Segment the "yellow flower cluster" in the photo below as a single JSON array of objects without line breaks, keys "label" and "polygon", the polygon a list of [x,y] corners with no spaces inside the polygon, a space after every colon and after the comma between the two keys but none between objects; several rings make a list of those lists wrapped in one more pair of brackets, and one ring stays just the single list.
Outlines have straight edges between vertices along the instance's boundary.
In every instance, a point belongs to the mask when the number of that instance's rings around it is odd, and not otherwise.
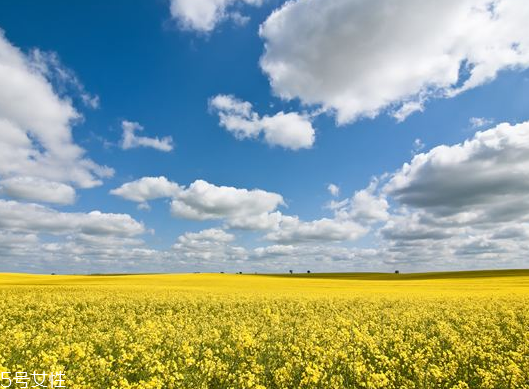
[{"label": "yellow flower cluster", "polygon": [[66,387],[73,389],[180,388],[198,389],[205,388],[454,388],[529,388],[529,277],[509,277],[478,280],[371,281],[319,279],[294,279],[258,276],[214,275],[103,277],[19,277],[15,275],[0,275],[0,371],[64,371]]}]

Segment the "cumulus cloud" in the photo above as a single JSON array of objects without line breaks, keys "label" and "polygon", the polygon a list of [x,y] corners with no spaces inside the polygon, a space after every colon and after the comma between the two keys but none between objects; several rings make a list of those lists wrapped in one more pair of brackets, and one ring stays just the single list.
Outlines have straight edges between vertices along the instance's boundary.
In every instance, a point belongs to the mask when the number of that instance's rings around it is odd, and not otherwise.
[{"label": "cumulus cloud", "polygon": [[377,232],[383,240],[388,260],[404,262],[437,263],[440,267],[449,265],[455,267],[513,266],[522,264],[529,251],[526,236],[529,229],[529,202],[527,195],[529,188],[529,122],[512,125],[504,123],[486,131],[478,132],[471,138],[462,143],[450,146],[444,145],[436,147],[426,153],[417,155],[391,176],[382,188],[382,192],[396,202],[397,208],[388,218],[387,223]]},{"label": "cumulus cloud", "polygon": [[299,98],[303,103],[319,105],[336,113],[337,122],[341,124],[354,121],[361,117],[374,117],[384,110],[390,110],[398,120],[403,120],[413,112],[422,110],[427,99],[439,97],[451,97],[495,79],[499,71],[504,69],[525,68],[529,67],[529,36],[526,32],[526,21],[529,17],[529,4],[524,0],[448,0],[441,3],[434,0],[403,0],[396,5],[392,0],[373,1],[363,0],[300,0],[287,2],[270,15],[260,28],[260,35],[265,43],[265,51],[259,64],[268,76],[275,93],[285,99]]},{"label": "cumulus cloud", "polygon": [[99,270],[104,272],[136,269],[158,261],[163,255],[155,250],[147,249],[139,236],[145,232],[144,225],[126,214],[103,213],[99,211],[84,212],[60,212],[42,205],[0,199],[0,267],[6,271],[41,272],[93,272]]},{"label": "cumulus cloud", "polygon": [[63,235],[79,233],[87,235],[129,237],[135,236],[145,232],[144,226],[126,214],[103,213],[99,211],[94,211],[87,213],[73,213],[59,212],[50,208],[37,204],[3,200],[0,199],[0,228],[4,231],[19,232],[39,234],[54,234]]},{"label": "cumulus cloud", "polygon": [[187,187],[172,183],[164,177],[145,177],[123,185],[119,188],[112,190],[111,193],[132,201],[141,203],[158,198],[171,198],[171,212],[173,216],[186,219],[203,221],[208,220],[224,220],[229,227],[245,229],[267,229],[277,225],[281,213],[276,211],[279,206],[284,205],[284,200],[279,194],[258,189],[248,189],[214,185],[203,180],[197,180]]},{"label": "cumulus cloud", "polygon": [[270,228],[271,215],[279,206],[284,204],[282,196],[276,193],[256,189],[250,190],[224,186],[217,186],[202,180],[197,180],[179,194],[177,198],[173,199],[171,206],[171,211],[174,216],[194,220],[203,220],[226,219],[227,225],[235,225],[239,228],[260,229]]},{"label": "cumulus cloud", "polygon": [[171,182],[165,177],[160,176],[158,177],[144,177],[135,181],[123,184],[121,187],[111,190],[110,193],[114,195],[119,196],[128,200],[141,203],[160,198],[172,198],[177,196],[183,188],[181,188],[178,184]]},{"label": "cumulus cloud", "polygon": [[387,223],[378,231],[387,241],[408,241],[441,240],[448,239],[456,236],[462,232],[460,229],[452,227],[436,225],[428,222],[424,215],[418,212],[406,212],[402,214],[391,215]]},{"label": "cumulus cloud", "polygon": [[[368,229],[355,221],[349,216],[345,217],[341,216],[332,219],[326,218],[309,221],[302,221],[296,216],[287,216],[278,211],[278,207],[285,205],[283,197],[279,194],[258,189],[248,189],[214,185],[203,180],[197,180],[187,187],[173,183],[162,177],[146,177],[123,185],[119,188],[112,190],[112,194],[143,204],[147,201],[157,198],[171,198],[171,214],[175,217],[198,221],[215,220],[223,221],[225,228],[268,231],[265,237],[271,241],[285,243],[291,242],[330,241],[342,241],[355,240],[367,233]],[[364,219],[382,217],[375,212],[386,212],[387,203],[380,202],[384,207],[383,211],[364,209],[365,215],[357,218],[365,223]],[[365,205],[355,203],[354,211],[359,212],[359,208]]]},{"label": "cumulus cloud", "polygon": [[523,238],[523,229],[516,230],[519,222],[504,222],[484,225],[439,219],[421,210],[415,210],[392,216],[388,222],[380,231],[382,239],[380,252],[386,263],[411,265],[420,268],[458,269],[516,267],[523,266],[529,252],[529,246]]},{"label": "cumulus cloud", "polygon": [[224,231],[224,230],[212,228],[213,229],[209,229],[203,230],[197,233],[188,232],[178,238],[178,242],[184,244],[188,244],[192,242],[206,242],[223,243],[227,243],[232,242],[235,238],[235,236]]},{"label": "cumulus cloud", "polygon": [[144,127],[138,123],[124,120],[122,123],[123,134],[121,142],[121,148],[125,150],[141,147],[153,148],[160,151],[168,152],[173,150],[173,142],[172,137],[168,136],[160,139],[158,137],[152,138],[135,135],[137,131],[143,131]]},{"label": "cumulus cloud", "polygon": [[338,241],[355,240],[365,235],[368,231],[366,228],[354,222],[346,220],[340,220],[324,218],[307,222],[299,220],[298,216],[282,216],[279,226],[265,236],[268,240],[281,243],[318,242],[316,241],[327,242]]},{"label": "cumulus cloud", "polygon": [[396,172],[384,188],[385,193],[390,195],[404,205],[421,208],[438,215],[465,215],[473,220],[508,218],[528,212],[526,195],[529,189],[529,121],[515,125],[504,123],[492,129],[476,133],[474,137],[460,144],[449,146],[442,145],[434,148],[427,153],[416,155],[409,164],[404,164],[402,168]]},{"label": "cumulus cloud", "polygon": [[241,260],[247,258],[247,251],[243,247],[229,245],[235,238],[235,236],[219,229],[209,229],[194,233],[188,232],[177,238],[177,242],[173,247],[178,257],[190,260],[195,260],[208,261],[213,260],[217,261],[234,260]]},{"label": "cumulus cloud", "polygon": [[0,265],[4,271],[47,273],[51,272],[71,274],[92,273],[117,273],[130,272],[161,271],[168,261],[169,253],[147,248],[141,239],[113,236],[100,236],[81,234],[75,234],[64,236],[47,236],[40,239],[38,235],[20,233],[0,232]]},{"label": "cumulus cloud", "polygon": [[[70,203],[74,198],[72,187],[89,188],[102,184],[101,179],[112,175],[114,170],[97,164],[85,157],[85,151],[73,142],[72,126],[83,117],[73,106],[70,98],[61,96],[55,91],[51,81],[47,78],[52,71],[64,72],[57,61],[46,61],[42,59],[43,54],[37,51],[30,55],[25,54],[11,44],[0,30],[0,151],[0,176],[3,180],[2,188],[13,197],[18,195],[22,198],[35,201],[39,200],[62,204]],[[31,180],[37,190],[29,194],[28,186]],[[54,187],[61,193],[51,193]],[[66,78],[74,76],[69,72]]]},{"label": "cumulus cloud", "polygon": [[249,102],[245,102],[230,95],[218,95],[210,99],[209,104],[210,108],[219,114],[220,121],[220,125],[224,127],[238,139],[253,138],[257,138],[260,134],[264,134],[264,140],[270,145],[283,147],[289,149],[296,150],[304,148],[311,148],[314,142],[315,136],[315,131],[308,117],[303,116],[296,112],[285,113],[281,111],[272,116],[267,115],[260,117],[257,113],[253,111],[252,106]]},{"label": "cumulus cloud", "polygon": [[332,201],[326,206],[333,211],[337,220],[350,220],[365,225],[387,220],[389,216],[389,204],[384,194],[379,193],[379,183],[378,179],[374,179],[367,188],[356,191],[351,198],[340,201]]},{"label": "cumulus cloud", "polygon": [[62,183],[49,181],[34,177],[12,177],[4,180],[0,180],[0,193],[11,197],[31,201],[36,201],[59,204],[62,205],[73,204],[75,200],[75,189],[68,185]]},{"label": "cumulus cloud", "polygon": [[378,196],[368,189],[364,189],[356,192],[351,200],[350,207],[348,210],[348,217],[356,221],[369,223],[387,220],[389,205],[386,199],[382,196]]},{"label": "cumulus cloud", "polygon": [[211,32],[219,23],[229,18],[233,20],[238,24],[243,24],[248,19],[236,10],[235,6],[244,4],[256,6],[260,6],[263,0],[171,0],[170,7],[170,11],[173,18],[177,19],[180,25],[183,29],[187,29],[205,33]]},{"label": "cumulus cloud", "polygon": [[292,269],[295,272],[305,272],[308,270],[315,272],[328,272],[330,268],[335,269],[335,271],[362,271],[375,268],[381,269],[388,268],[382,261],[378,250],[370,249],[351,248],[329,244],[307,243],[291,245],[279,244],[275,244],[267,246],[258,247],[249,253],[249,261],[254,268],[259,267],[268,272],[272,270],[276,272],[281,272],[285,273]]}]

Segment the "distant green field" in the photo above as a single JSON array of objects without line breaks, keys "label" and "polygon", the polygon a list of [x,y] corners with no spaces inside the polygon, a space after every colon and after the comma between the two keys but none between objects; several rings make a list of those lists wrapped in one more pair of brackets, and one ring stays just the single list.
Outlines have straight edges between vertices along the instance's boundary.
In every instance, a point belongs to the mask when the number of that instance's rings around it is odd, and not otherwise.
[{"label": "distant green field", "polygon": [[510,269],[508,270],[490,270],[468,271],[437,272],[415,273],[402,273],[398,274],[392,273],[358,272],[344,273],[305,273],[283,274],[265,274],[268,276],[276,277],[299,278],[339,279],[344,280],[422,280],[437,279],[472,278],[495,277],[510,277],[529,276],[529,269]]}]

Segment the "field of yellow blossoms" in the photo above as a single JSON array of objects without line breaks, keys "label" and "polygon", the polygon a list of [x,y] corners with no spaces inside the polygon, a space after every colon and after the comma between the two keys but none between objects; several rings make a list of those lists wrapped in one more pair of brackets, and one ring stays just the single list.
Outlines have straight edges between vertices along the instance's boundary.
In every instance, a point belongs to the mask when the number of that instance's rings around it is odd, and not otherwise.
[{"label": "field of yellow blossoms", "polygon": [[212,274],[110,276],[37,276],[0,273],[0,372],[63,371],[67,388],[325,388],[529,388],[529,271],[424,275],[313,275],[309,277]]}]

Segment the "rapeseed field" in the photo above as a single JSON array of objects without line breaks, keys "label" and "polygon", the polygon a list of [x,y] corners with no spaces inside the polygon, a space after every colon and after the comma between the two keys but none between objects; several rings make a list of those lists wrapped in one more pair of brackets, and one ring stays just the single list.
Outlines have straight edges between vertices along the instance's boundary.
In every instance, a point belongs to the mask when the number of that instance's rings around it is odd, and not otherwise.
[{"label": "rapeseed field", "polygon": [[0,372],[63,371],[67,388],[190,388],[479,388],[529,388],[529,272],[503,272],[420,275],[339,275],[281,276],[211,274],[103,276],[43,276],[12,274],[0,274]]}]

